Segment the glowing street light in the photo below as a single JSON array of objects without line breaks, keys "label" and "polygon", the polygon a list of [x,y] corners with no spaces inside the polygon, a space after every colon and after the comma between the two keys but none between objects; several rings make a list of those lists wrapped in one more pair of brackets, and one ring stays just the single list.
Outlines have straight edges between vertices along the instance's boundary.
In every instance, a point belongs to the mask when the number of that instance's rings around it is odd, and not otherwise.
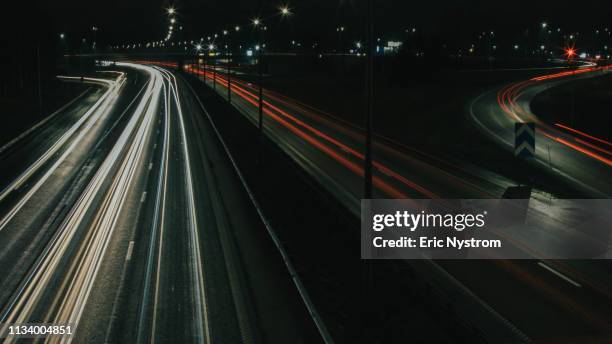
[{"label": "glowing street light", "polygon": [[291,14],[291,12],[288,6],[285,5],[280,7],[280,12],[282,16],[287,16]]},{"label": "glowing street light", "polygon": [[548,23],[546,22],[542,22],[541,26],[544,30],[545,29],[548,27]]},{"label": "glowing street light", "polygon": [[170,15],[174,15],[176,11],[175,10],[173,7],[171,7],[167,9],[167,13]]},{"label": "glowing street light", "polygon": [[202,45],[201,44],[197,44],[196,47],[196,49],[198,52],[202,49]]},{"label": "glowing street light", "polygon": [[240,26],[235,26],[235,30],[236,32],[240,31]]},{"label": "glowing street light", "polygon": [[64,39],[65,38],[65,34],[64,33],[60,33],[59,37],[61,38],[59,39]]},{"label": "glowing street light", "polygon": [[170,21],[173,25],[176,21],[176,19],[175,18],[171,18]]},{"label": "glowing street light", "polygon": [[259,26],[261,24],[261,20],[259,18],[255,18],[252,20],[252,24],[255,26]]}]

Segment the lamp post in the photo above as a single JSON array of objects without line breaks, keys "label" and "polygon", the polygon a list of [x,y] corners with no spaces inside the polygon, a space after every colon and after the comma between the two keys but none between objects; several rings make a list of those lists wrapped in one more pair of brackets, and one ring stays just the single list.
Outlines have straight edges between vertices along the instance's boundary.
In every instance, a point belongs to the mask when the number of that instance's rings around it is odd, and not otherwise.
[{"label": "lamp post", "polygon": [[196,75],[199,81],[200,77],[200,71],[199,56],[202,46],[201,44],[197,44],[196,47]]},{"label": "lamp post", "polygon": [[368,0],[367,5],[367,31],[366,35],[367,39],[367,55],[366,78],[366,91],[365,136],[364,181],[364,199],[372,199],[372,151],[371,147],[372,143],[372,120],[374,108],[374,31],[373,33],[374,19],[373,12],[374,8],[373,4],[374,0]]},{"label": "lamp post", "polygon": [[291,14],[291,11],[289,7],[285,5],[284,5],[279,8],[281,16],[287,16]]},{"label": "lamp post", "polygon": [[223,30],[223,35],[226,36],[226,57],[227,61],[226,62],[227,84],[227,99],[231,104],[231,65],[230,61],[231,57],[230,49],[231,45],[229,37],[229,33],[227,30]]},{"label": "lamp post", "polygon": [[255,48],[257,52],[258,58],[258,115],[258,128],[261,134],[263,131],[263,72],[262,63],[263,55],[262,48],[264,31],[264,27],[261,26],[261,20],[258,18],[254,18],[252,22],[254,26],[258,31],[259,35],[259,44]]},{"label": "lamp post", "polygon": [[[215,51],[213,54],[213,60],[214,62],[212,68],[213,66],[213,90],[217,91],[216,90],[216,86],[217,80],[216,82],[217,76],[217,62],[218,64],[217,58],[217,54]],[[214,51],[215,48],[214,43],[215,42],[217,37],[219,36],[215,32],[214,36],[213,43],[210,44],[209,47],[211,51]]]},{"label": "lamp post", "polygon": [[338,74],[342,75],[344,74],[344,70],[345,60],[343,50],[343,34],[345,30],[345,26],[341,26],[336,28],[336,30],[338,34],[338,54],[340,54],[340,56],[341,64],[339,69],[340,73]]},{"label": "lamp post", "polygon": [[[216,90],[216,76],[217,62],[216,53],[213,53],[213,61],[214,63],[212,67],[213,67],[213,90],[217,91]],[[211,47],[211,51],[213,51],[214,47],[211,43],[210,49]]]}]

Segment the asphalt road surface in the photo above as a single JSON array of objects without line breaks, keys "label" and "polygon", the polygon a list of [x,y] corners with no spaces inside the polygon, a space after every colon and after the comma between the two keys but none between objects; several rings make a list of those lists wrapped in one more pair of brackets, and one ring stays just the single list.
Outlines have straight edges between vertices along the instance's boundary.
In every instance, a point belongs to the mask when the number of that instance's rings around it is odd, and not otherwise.
[{"label": "asphalt road surface", "polygon": [[[611,265],[606,261],[553,261],[531,260],[522,261],[484,260],[470,261],[411,262],[447,296],[464,319],[483,330],[485,338],[493,342],[514,341],[556,341],[569,338],[578,342],[612,341],[612,312]],[[263,89],[263,125],[265,134],[352,211],[359,215],[362,191],[363,135],[360,128],[292,98]],[[384,137],[377,137],[374,146],[374,198],[502,198],[509,189],[520,184],[479,166],[467,167],[451,157],[440,158],[405,146]],[[605,143],[558,126],[540,124],[536,164],[541,168],[550,169],[567,177],[568,182],[581,184],[583,190],[609,194],[610,167],[604,151]],[[536,118],[528,109],[529,98],[562,79],[588,75],[591,70],[581,73],[554,70],[541,72],[552,77],[535,78],[512,88],[487,93],[474,101],[471,108],[473,120],[485,133],[498,137],[506,149],[513,149],[514,121]],[[231,102],[253,125],[258,125],[259,87],[236,74],[231,77]],[[185,70],[195,74],[222,97],[228,98],[228,85],[226,69],[188,65]],[[543,224],[551,226],[565,214],[546,212],[546,204],[553,195],[534,189],[531,193],[531,206],[544,209],[538,214]],[[550,235],[572,240],[558,230]],[[576,138],[587,142],[576,149]],[[585,147],[592,150],[595,154],[585,154]],[[547,159],[550,146],[552,165]],[[604,73],[598,69],[593,69],[592,73]],[[586,145],[597,145],[599,150]]]},{"label": "asphalt road surface", "polygon": [[[182,80],[163,68],[119,62],[100,77],[83,79],[66,77],[67,81],[90,83],[91,89],[52,117],[2,151],[0,158],[12,167],[2,170],[5,183],[0,199],[0,286],[0,322],[72,324],[76,330],[73,336],[61,338],[64,342],[91,343],[129,342],[146,343],[309,343],[322,341],[320,331],[315,325],[281,257],[268,236],[263,218],[257,211],[231,160],[206,116],[205,109]],[[59,337],[48,337],[37,342],[60,341]],[[7,338],[7,342],[20,342],[18,338]]]}]

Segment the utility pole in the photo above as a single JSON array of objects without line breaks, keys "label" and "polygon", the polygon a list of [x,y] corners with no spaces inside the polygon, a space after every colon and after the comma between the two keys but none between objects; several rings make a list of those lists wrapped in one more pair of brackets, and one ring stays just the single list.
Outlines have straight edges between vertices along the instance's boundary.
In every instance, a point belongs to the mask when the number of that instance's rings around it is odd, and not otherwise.
[{"label": "utility pole", "polygon": [[374,16],[373,12],[374,8],[374,0],[367,0],[367,31],[366,36],[367,40],[366,44],[367,48],[366,84],[365,135],[365,147],[364,170],[364,199],[372,199],[372,120],[374,108],[374,56],[375,52],[374,47]]},{"label": "utility pole", "polygon": [[263,134],[263,65],[262,67],[263,61],[263,38],[264,36],[263,27],[259,28],[260,32],[260,40],[258,54],[258,61],[259,87],[258,91],[259,95],[258,104],[258,127],[261,134]]},{"label": "utility pole", "polygon": [[[199,49],[196,49],[195,61],[194,61],[196,65],[194,72],[196,74],[196,78],[199,80],[200,80],[200,76],[199,69],[200,71],[199,58]],[[192,68],[193,70],[193,66],[192,64]]]},{"label": "utility pole", "polygon": [[[227,50],[227,98],[229,103],[231,103],[231,61],[230,44],[228,44]],[[228,39],[228,43],[229,43],[229,37]]]},{"label": "utility pole", "polygon": [[213,90],[217,91],[216,90],[216,76],[217,64],[217,60],[216,53],[214,57],[213,72]]}]

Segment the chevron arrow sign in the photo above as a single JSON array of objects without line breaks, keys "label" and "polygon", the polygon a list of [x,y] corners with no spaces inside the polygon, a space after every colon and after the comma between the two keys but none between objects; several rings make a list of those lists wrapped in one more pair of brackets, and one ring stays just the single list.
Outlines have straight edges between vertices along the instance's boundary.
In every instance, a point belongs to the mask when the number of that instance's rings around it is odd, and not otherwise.
[{"label": "chevron arrow sign", "polygon": [[535,155],[535,123],[530,122],[528,123],[515,123],[515,156],[523,158],[533,158]]}]

